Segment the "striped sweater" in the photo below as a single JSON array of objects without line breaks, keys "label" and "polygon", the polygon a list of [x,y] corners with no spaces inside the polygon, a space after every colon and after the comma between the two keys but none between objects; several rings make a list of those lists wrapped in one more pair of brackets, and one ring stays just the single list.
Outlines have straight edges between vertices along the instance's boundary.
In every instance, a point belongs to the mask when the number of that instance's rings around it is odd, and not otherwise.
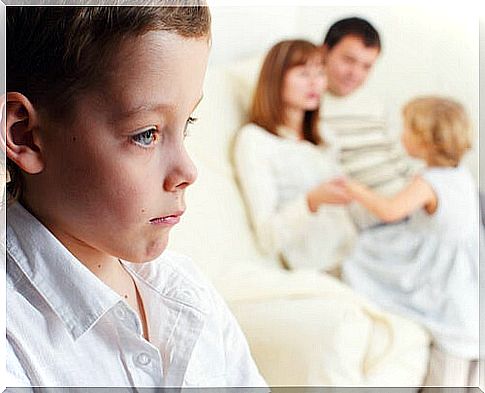
[{"label": "striped sweater", "polygon": [[[325,139],[337,149],[340,166],[345,175],[366,185],[381,194],[390,196],[398,192],[408,183],[410,179],[423,165],[407,155],[396,138],[392,137],[388,129],[384,110],[379,102],[358,92],[349,97],[336,97],[328,93],[324,96],[322,112],[323,123],[321,128]],[[350,211],[356,225],[361,229],[378,223],[378,219],[374,217],[358,204],[350,204]]]}]

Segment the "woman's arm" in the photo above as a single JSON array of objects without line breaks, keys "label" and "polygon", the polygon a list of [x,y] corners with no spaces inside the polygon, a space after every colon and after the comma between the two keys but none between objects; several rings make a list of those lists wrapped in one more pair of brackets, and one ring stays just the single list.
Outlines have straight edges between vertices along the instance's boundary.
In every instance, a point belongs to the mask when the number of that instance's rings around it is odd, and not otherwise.
[{"label": "woman's arm", "polygon": [[416,176],[403,190],[393,197],[385,197],[377,194],[365,186],[357,182],[349,180],[346,181],[346,186],[351,196],[384,222],[391,222],[401,220],[424,206],[431,215],[434,211],[437,204],[437,198],[435,193],[429,183],[424,180],[421,176]]},{"label": "woman's arm", "polygon": [[282,248],[303,241],[307,235],[309,221],[313,215],[309,207],[309,202],[304,191],[299,195],[283,204],[279,204],[278,180],[272,167],[273,159],[285,159],[285,157],[275,157],[271,154],[275,148],[274,142],[265,135],[266,131],[262,130],[253,125],[249,125],[239,133],[234,150],[234,161],[240,186],[259,244],[265,253],[276,253],[281,252]]},{"label": "woman's arm", "polygon": [[288,206],[284,211],[277,211],[278,195],[276,180],[272,171],[270,154],[274,147],[268,139],[264,137],[264,131],[253,125],[247,125],[238,133],[234,149],[234,162],[238,180],[259,245],[264,252],[269,254],[278,252],[283,244],[290,236],[297,221],[295,216],[299,215],[304,221],[304,214],[298,213],[303,203],[299,206],[295,203],[293,207]]}]

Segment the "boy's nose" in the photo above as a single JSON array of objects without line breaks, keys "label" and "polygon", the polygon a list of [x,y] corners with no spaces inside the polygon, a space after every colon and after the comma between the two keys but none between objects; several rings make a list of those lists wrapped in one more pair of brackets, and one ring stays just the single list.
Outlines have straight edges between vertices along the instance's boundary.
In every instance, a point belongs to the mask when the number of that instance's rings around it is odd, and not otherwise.
[{"label": "boy's nose", "polygon": [[182,190],[193,183],[197,177],[197,170],[193,162],[183,146],[174,158],[173,163],[170,169],[168,174],[165,179],[164,184],[164,189],[167,191],[171,191]]}]

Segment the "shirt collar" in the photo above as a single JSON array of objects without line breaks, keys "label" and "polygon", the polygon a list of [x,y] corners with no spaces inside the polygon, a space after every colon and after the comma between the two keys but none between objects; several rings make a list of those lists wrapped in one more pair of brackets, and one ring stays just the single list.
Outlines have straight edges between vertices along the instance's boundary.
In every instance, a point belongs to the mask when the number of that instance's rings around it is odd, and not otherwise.
[{"label": "shirt collar", "polygon": [[[144,263],[132,263],[125,261],[121,261],[125,267],[139,284],[141,283],[157,293],[158,297],[162,297],[156,301],[167,300],[188,307],[203,315],[208,313],[210,309],[209,300],[210,296],[206,280],[196,269],[192,262],[189,258],[169,250],[165,250],[162,255],[152,261]],[[144,300],[148,300],[152,296],[148,296]]]},{"label": "shirt collar", "polygon": [[[6,236],[7,254],[17,265],[31,283],[44,298],[52,309],[64,323],[74,340],[86,332],[111,308],[122,298],[107,286],[92,273],[62,245],[57,238],[19,203],[15,202],[7,207],[7,232]],[[92,293],[94,296],[85,296]]]}]

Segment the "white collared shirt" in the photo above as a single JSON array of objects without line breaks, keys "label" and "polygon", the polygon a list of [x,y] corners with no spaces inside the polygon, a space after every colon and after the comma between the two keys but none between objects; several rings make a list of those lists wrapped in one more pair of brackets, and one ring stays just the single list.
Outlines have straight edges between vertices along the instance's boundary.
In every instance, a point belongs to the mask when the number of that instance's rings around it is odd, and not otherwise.
[{"label": "white collared shirt", "polygon": [[166,251],[154,261],[142,264],[122,262],[135,281],[142,298],[147,317],[150,342],[144,339],[139,317],[123,299],[95,276],[80,262],[36,219],[17,202],[7,208],[7,348],[6,352],[7,386],[266,386],[250,354],[246,340],[233,316],[221,298],[212,287],[200,274],[188,258]]}]

